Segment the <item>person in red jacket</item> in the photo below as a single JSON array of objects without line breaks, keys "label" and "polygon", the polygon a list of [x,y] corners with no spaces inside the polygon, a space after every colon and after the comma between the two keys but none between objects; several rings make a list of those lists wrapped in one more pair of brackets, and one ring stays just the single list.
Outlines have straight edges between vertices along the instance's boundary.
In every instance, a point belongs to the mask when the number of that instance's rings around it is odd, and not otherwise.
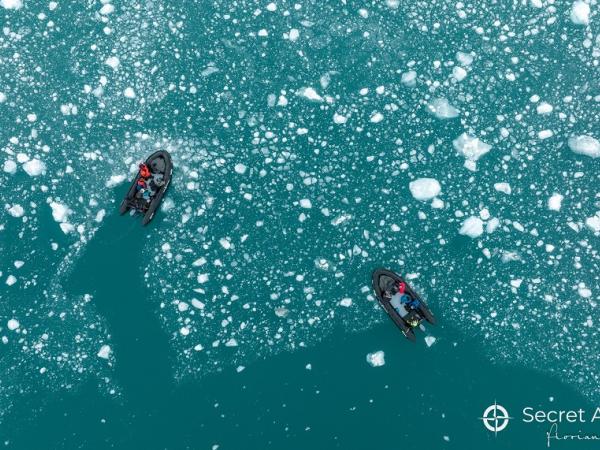
[{"label": "person in red jacket", "polygon": [[145,163],[143,163],[139,165],[140,172],[140,176],[145,179],[149,178],[151,175],[151,173],[148,167]]}]

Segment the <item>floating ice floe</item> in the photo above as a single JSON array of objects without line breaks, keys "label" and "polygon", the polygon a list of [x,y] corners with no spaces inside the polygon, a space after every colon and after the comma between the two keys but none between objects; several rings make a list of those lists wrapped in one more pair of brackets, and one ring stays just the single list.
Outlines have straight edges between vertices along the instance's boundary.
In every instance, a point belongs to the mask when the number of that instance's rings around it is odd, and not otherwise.
[{"label": "floating ice floe", "polygon": [[436,179],[430,178],[420,178],[409,183],[409,189],[412,195],[416,200],[423,201],[427,201],[432,199],[436,197],[440,194],[441,190],[440,183]]},{"label": "floating ice floe", "polygon": [[52,215],[55,221],[59,223],[62,231],[66,234],[74,230],[74,226],[68,222],[68,217],[72,212],[66,205],[56,202],[52,202],[49,204],[52,210]]},{"label": "floating ice floe", "polygon": [[10,319],[7,323],[7,328],[12,331],[13,331],[19,328],[20,326],[20,324],[18,320],[14,319]]},{"label": "floating ice floe", "polygon": [[239,163],[234,166],[234,171],[239,174],[243,174],[246,172],[247,168],[244,164],[240,163]]},{"label": "floating ice floe", "polygon": [[3,171],[11,175],[16,173],[17,168],[17,164],[12,160],[6,160],[4,163],[3,167]]},{"label": "floating ice floe", "polygon": [[600,213],[596,213],[594,216],[586,218],[585,223],[586,227],[591,231],[595,233],[596,233],[600,232]]},{"label": "floating ice floe", "polygon": [[114,70],[116,70],[119,66],[120,65],[120,61],[118,57],[114,56],[110,56],[105,60],[105,64],[112,68]]},{"label": "floating ice floe", "polygon": [[1,6],[6,9],[12,9],[16,10],[20,9],[23,5],[23,4],[22,0],[0,0],[0,6]]},{"label": "floating ice floe", "polygon": [[38,159],[31,159],[23,164],[23,168],[29,176],[38,176],[44,173],[46,169],[45,164]]},{"label": "floating ice floe", "polygon": [[340,305],[346,307],[350,307],[352,304],[352,299],[348,298],[345,298],[340,301]]},{"label": "floating ice floe", "polygon": [[504,194],[510,195],[512,191],[510,184],[505,182],[494,183],[494,189],[499,192],[506,193]]},{"label": "floating ice floe", "polygon": [[426,336],[425,338],[425,342],[428,347],[430,347],[436,342],[436,338],[433,336]]},{"label": "floating ice floe", "polygon": [[459,113],[458,109],[451,105],[447,99],[443,98],[438,98],[430,102],[427,107],[429,111],[437,118],[442,119],[450,119],[458,117]]},{"label": "floating ice floe", "polygon": [[10,286],[14,285],[17,281],[16,277],[13,275],[9,275],[6,280],[6,284],[9,286]]},{"label": "floating ice floe", "polygon": [[104,359],[108,359],[110,355],[111,351],[111,347],[108,345],[102,345],[100,349],[97,354],[98,357]]},{"label": "floating ice floe", "polygon": [[571,150],[575,153],[595,158],[600,156],[600,141],[591,136],[587,135],[581,135],[579,136],[573,136],[568,139],[568,145]]},{"label": "floating ice floe", "polygon": [[416,81],[417,73],[413,70],[409,70],[411,71],[406,72],[401,75],[401,83],[408,87],[412,87],[416,86]]},{"label": "floating ice floe", "polygon": [[114,175],[110,177],[110,178],[105,184],[106,187],[109,188],[116,186],[123,182],[126,178],[126,175],[120,174],[118,175]]},{"label": "floating ice floe", "polygon": [[564,198],[564,196],[560,194],[556,193],[549,198],[548,203],[548,208],[549,210],[558,211],[561,209],[562,201]]},{"label": "floating ice floe", "polygon": [[463,133],[457,138],[453,140],[453,145],[456,150],[468,160],[472,161],[476,161],[491,150],[492,146],[482,141],[478,138],[465,133]]},{"label": "floating ice floe", "polygon": [[308,100],[318,102],[323,102],[324,100],[316,91],[314,88],[310,87],[303,87],[296,92],[297,95],[305,98]]},{"label": "floating ice floe", "polygon": [[367,362],[373,367],[379,367],[384,365],[385,363],[385,356],[384,351],[378,351],[371,353],[367,354],[366,359]]},{"label": "floating ice floe", "polygon": [[128,87],[123,91],[123,95],[127,98],[128,98],[132,99],[136,97],[136,94],[133,88],[132,87]]},{"label": "floating ice floe", "polygon": [[483,234],[483,221],[479,217],[471,216],[464,221],[459,231],[459,234],[467,236],[473,238],[477,238]]},{"label": "floating ice floe", "polygon": [[7,210],[10,215],[16,218],[22,217],[24,214],[24,210],[22,206],[18,204],[14,204],[9,208]]},{"label": "floating ice floe", "polygon": [[336,113],[335,113],[333,117],[333,119],[334,123],[338,124],[342,124],[346,123],[348,119],[346,116]]},{"label": "floating ice floe", "polygon": [[379,112],[376,112],[371,115],[370,120],[371,123],[377,123],[381,122],[384,118],[383,114]]},{"label": "floating ice floe", "polygon": [[572,5],[571,9],[570,18],[573,23],[577,25],[589,25],[590,6],[585,2],[580,0],[576,0]]},{"label": "floating ice floe", "polygon": [[546,102],[541,102],[536,108],[537,113],[541,115],[551,113],[553,110],[553,106]]}]

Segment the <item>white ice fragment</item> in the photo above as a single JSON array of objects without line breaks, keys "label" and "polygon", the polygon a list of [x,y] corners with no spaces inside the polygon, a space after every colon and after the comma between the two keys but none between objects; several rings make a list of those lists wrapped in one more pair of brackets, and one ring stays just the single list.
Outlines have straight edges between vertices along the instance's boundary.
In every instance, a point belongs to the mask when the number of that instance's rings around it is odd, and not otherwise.
[{"label": "white ice fragment", "polygon": [[204,265],[207,261],[205,257],[201,257],[197,259],[192,263],[192,266],[197,267]]},{"label": "white ice fragment", "polygon": [[29,176],[38,176],[44,173],[46,169],[45,164],[38,159],[33,159],[24,163],[22,167]]},{"label": "white ice fragment", "polygon": [[366,361],[373,367],[379,367],[384,365],[385,363],[385,356],[384,351],[375,351],[377,352],[370,353],[366,355]]},{"label": "white ice fragment", "polygon": [[494,189],[499,192],[502,192],[506,194],[510,195],[512,191],[511,188],[510,184],[505,182],[494,183]]},{"label": "white ice fragment", "polygon": [[346,307],[350,307],[352,304],[352,299],[350,298],[345,298],[340,301],[340,305]]},{"label": "white ice fragment", "polygon": [[546,129],[545,130],[541,130],[538,134],[539,139],[544,140],[549,138],[553,136],[554,134],[552,130]]},{"label": "white ice fragment", "polygon": [[9,286],[11,286],[15,284],[17,280],[15,276],[11,274],[11,275],[8,276],[6,280],[6,284]]},{"label": "white ice fragment", "polygon": [[289,32],[289,40],[293,42],[295,42],[299,37],[299,30],[295,28],[291,28]]},{"label": "white ice fragment", "polygon": [[473,60],[473,56],[471,54],[462,52],[461,53],[460,51],[456,53],[456,58],[459,63],[464,66],[468,66],[472,64]]},{"label": "white ice fragment", "polygon": [[219,242],[222,247],[227,250],[231,248],[232,246],[231,241],[229,240],[230,239],[225,237],[220,239],[219,238]]},{"label": "white ice fragment", "polygon": [[459,111],[455,107],[451,105],[447,99],[443,98],[437,98],[428,104],[428,109],[436,118],[441,119],[450,119],[458,117]]},{"label": "white ice fragment", "polygon": [[116,186],[123,182],[126,178],[126,175],[122,174],[118,174],[120,175],[114,175],[110,177],[108,181],[106,181],[105,185],[108,189],[109,188]]},{"label": "white ice fragment", "polygon": [[581,135],[579,136],[573,136],[568,139],[568,145],[571,150],[576,153],[579,154],[592,157],[593,158],[600,157],[600,141],[591,136],[587,135]]},{"label": "white ice fragment", "polygon": [[13,331],[19,328],[20,326],[20,324],[18,320],[14,319],[10,319],[7,323],[7,328],[11,331]]},{"label": "white ice fragment", "polygon": [[239,163],[234,166],[234,168],[235,172],[239,174],[243,174],[246,172],[247,168],[244,164],[240,163]]},{"label": "white ice fragment", "polygon": [[310,200],[311,199],[301,199],[299,203],[302,208],[308,209],[312,208],[312,204]]},{"label": "white ice fragment", "polygon": [[517,289],[521,286],[523,280],[521,279],[514,279],[510,281],[511,286]]},{"label": "white ice fragment", "polygon": [[346,116],[336,113],[335,113],[333,117],[333,119],[334,123],[338,124],[342,124],[346,123],[348,119]]},{"label": "white ice fragment", "polygon": [[591,298],[592,294],[591,290],[588,288],[584,286],[580,286],[579,288],[578,286],[578,295],[583,298]]},{"label": "white ice fragment", "polygon": [[482,156],[491,150],[492,146],[480,140],[479,138],[463,133],[457,138],[453,140],[453,144],[454,148],[468,160],[473,161],[477,161]]},{"label": "white ice fragment", "polygon": [[548,114],[552,112],[553,110],[553,106],[546,102],[541,102],[536,108],[537,113],[540,114]]},{"label": "white ice fragment", "polygon": [[136,94],[133,88],[132,87],[128,87],[123,91],[123,95],[127,98],[128,98],[132,99],[136,97]]},{"label": "white ice fragment", "polygon": [[318,94],[314,88],[310,87],[306,87],[299,89],[296,93],[297,95],[305,98],[311,101],[320,102],[322,102],[324,99]]},{"label": "white ice fragment", "polygon": [[3,171],[11,175],[16,173],[17,168],[17,164],[12,160],[6,160],[4,163],[3,167]]},{"label": "white ice fragment", "polygon": [[180,329],[179,331],[182,336],[186,336],[189,335],[190,331],[191,330],[187,327],[185,326],[181,328]]},{"label": "white ice fragment", "polygon": [[65,205],[57,202],[50,202],[50,206],[52,210],[52,215],[55,221],[60,222],[58,223],[63,223],[67,222],[68,218],[72,211]]},{"label": "white ice fragment", "polygon": [[112,69],[116,69],[119,67],[120,63],[120,61],[118,57],[114,56],[110,56],[105,60],[105,64],[112,68]]},{"label": "white ice fragment", "polygon": [[411,70],[407,72],[406,72],[401,75],[401,83],[408,87],[412,87],[416,86],[416,79],[417,75],[416,71],[412,70]]},{"label": "white ice fragment", "polygon": [[103,15],[107,15],[113,13],[114,11],[114,6],[110,3],[105,3],[102,7],[99,12]]},{"label": "white ice fragment", "polygon": [[572,22],[577,25],[589,25],[590,6],[585,2],[580,0],[576,0],[572,5],[570,16]]},{"label": "white ice fragment", "polygon": [[425,338],[425,342],[428,347],[430,347],[436,342],[436,338],[433,336],[426,336]]},{"label": "white ice fragment", "polygon": [[548,209],[554,211],[558,211],[561,209],[562,201],[564,198],[564,196],[560,194],[556,193],[549,198],[548,203]]},{"label": "white ice fragment", "polygon": [[409,183],[409,189],[413,197],[417,200],[422,201],[426,201],[430,200],[439,195],[441,191],[441,187],[439,182],[435,179],[431,178],[420,178]]},{"label": "white ice fragment", "polygon": [[268,4],[266,8],[268,11],[272,12],[276,11],[277,7],[278,6],[274,3],[272,2]]},{"label": "white ice fragment", "polygon": [[195,298],[194,297],[191,301],[192,306],[196,308],[201,310],[204,309],[205,305],[204,303]]},{"label": "white ice fragment", "polygon": [[205,273],[203,274],[198,274],[197,277],[197,282],[201,284],[203,284],[207,282],[209,278],[209,274]]},{"label": "white ice fragment", "polygon": [[383,114],[379,112],[376,112],[371,115],[370,120],[371,123],[378,123],[382,121],[384,117]]},{"label": "white ice fragment", "polygon": [[97,356],[103,359],[108,359],[110,355],[111,351],[111,347],[108,345],[102,345],[100,349],[97,354]]},{"label": "white ice fragment", "polygon": [[586,227],[593,232],[596,233],[600,232],[600,216],[598,213],[592,217],[586,218],[585,223]]},{"label": "white ice fragment", "polygon": [[22,0],[0,0],[0,6],[1,6],[6,9],[12,9],[16,10],[20,9],[23,5],[23,4]]},{"label": "white ice fragment", "polygon": [[7,210],[10,215],[16,218],[22,217],[24,214],[24,210],[22,206],[18,204],[14,204],[9,208]]},{"label": "white ice fragment", "polygon": [[498,227],[500,224],[500,222],[498,218],[491,218],[486,224],[486,232],[489,234],[493,233]]},{"label": "white ice fragment", "polygon": [[459,231],[459,234],[467,236],[473,238],[477,238],[483,234],[483,221],[479,217],[471,216],[464,221]]},{"label": "white ice fragment", "polygon": [[460,82],[461,81],[467,76],[467,73],[465,69],[459,66],[454,66],[452,74],[455,79]]},{"label": "white ice fragment", "polygon": [[225,342],[225,346],[228,347],[234,347],[238,346],[237,340],[234,338],[230,338],[229,340]]}]

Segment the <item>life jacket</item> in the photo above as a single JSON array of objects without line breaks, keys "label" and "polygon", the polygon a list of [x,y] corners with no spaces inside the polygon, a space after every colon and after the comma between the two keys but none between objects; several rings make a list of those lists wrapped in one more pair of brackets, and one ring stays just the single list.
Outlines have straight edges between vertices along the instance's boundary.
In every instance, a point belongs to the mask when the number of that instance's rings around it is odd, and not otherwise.
[{"label": "life jacket", "polygon": [[151,174],[146,164],[140,164],[140,175],[144,178],[148,178],[152,175]]},{"label": "life jacket", "polygon": [[139,178],[137,182],[137,185],[142,188],[144,188],[146,187],[146,183],[144,179],[143,178]]},{"label": "life jacket", "polygon": [[398,292],[401,294],[405,293],[406,285],[405,283],[401,281],[399,284],[398,288]]}]

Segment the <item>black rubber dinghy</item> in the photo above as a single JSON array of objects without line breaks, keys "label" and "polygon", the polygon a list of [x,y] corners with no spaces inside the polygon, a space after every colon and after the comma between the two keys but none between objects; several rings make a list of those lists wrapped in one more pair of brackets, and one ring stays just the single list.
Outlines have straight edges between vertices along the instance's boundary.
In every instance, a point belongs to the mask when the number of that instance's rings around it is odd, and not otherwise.
[{"label": "black rubber dinghy", "polygon": [[[377,268],[372,275],[372,283],[379,303],[393,321],[408,339],[414,342],[416,339],[414,332],[414,328],[418,327],[424,319],[432,325],[437,321],[424,301],[401,276],[389,270],[382,268]],[[417,308],[411,308],[406,305],[399,303],[398,288],[401,283],[405,283],[405,289],[404,293],[413,299],[419,300]]]},{"label": "black rubber dinghy", "polygon": [[171,157],[169,153],[163,149],[152,154],[146,159],[145,164],[149,168],[151,175],[147,180],[147,184],[151,194],[150,198],[146,199],[142,197],[136,187],[141,175],[139,170],[120,206],[120,214],[124,214],[130,210],[135,210],[143,215],[142,225],[146,225],[152,220],[161,202],[170,183],[173,169]]}]

